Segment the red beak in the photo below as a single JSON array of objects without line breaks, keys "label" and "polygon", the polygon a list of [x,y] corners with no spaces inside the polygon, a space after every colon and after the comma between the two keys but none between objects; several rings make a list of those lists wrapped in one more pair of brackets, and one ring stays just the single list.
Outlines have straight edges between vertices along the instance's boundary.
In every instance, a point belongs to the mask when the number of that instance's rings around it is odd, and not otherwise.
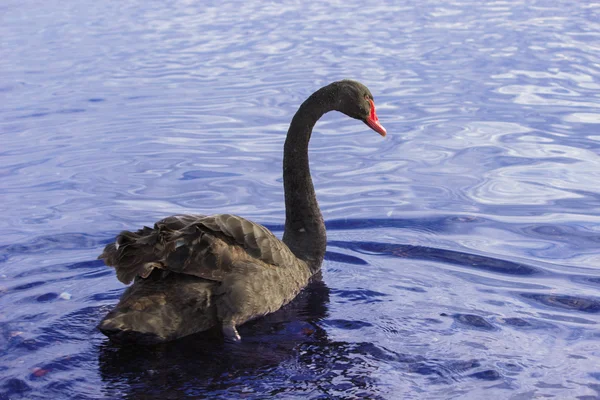
[{"label": "red beak", "polygon": [[372,129],[378,133],[382,136],[385,137],[387,132],[385,128],[379,123],[379,120],[376,114],[375,107],[373,100],[369,100],[371,107],[370,115],[366,118],[365,123]]}]

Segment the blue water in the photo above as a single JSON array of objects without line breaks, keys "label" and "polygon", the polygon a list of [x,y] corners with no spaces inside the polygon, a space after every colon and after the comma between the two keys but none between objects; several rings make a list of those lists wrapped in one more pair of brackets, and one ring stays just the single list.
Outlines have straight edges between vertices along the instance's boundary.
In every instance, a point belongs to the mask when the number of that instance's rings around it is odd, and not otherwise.
[{"label": "blue water", "polygon": [[[0,6],[0,399],[93,399],[264,398],[482,399],[599,398],[600,392],[600,4],[592,1],[393,1],[378,6],[355,0],[275,3],[247,2],[4,0]],[[280,235],[284,217],[281,171],[282,146],[289,121],[299,104],[318,87],[341,78],[355,78],[370,86],[388,136],[384,140],[357,121],[331,113],[318,122],[311,144],[311,163],[317,194],[327,223],[329,241],[322,282],[316,281],[296,302],[280,312],[240,328],[245,342],[236,347],[202,335],[153,349],[115,346],[94,328],[125,289],[96,255],[122,229],[136,229],[173,213],[235,213],[264,224]]]}]

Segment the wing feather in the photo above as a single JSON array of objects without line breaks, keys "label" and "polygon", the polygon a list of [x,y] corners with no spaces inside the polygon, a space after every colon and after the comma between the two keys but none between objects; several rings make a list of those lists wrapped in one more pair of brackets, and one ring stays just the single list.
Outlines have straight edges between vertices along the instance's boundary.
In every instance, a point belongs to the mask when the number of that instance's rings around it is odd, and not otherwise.
[{"label": "wing feather", "polygon": [[145,227],[135,232],[124,231],[119,234],[115,243],[108,244],[99,258],[104,260],[106,264],[114,267],[121,282],[128,284],[137,276],[147,277],[155,267],[176,273],[188,274],[211,280],[220,281],[236,270],[250,264],[268,268],[278,267],[283,268],[294,263],[296,258],[288,247],[263,226],[238,216],[227,214],[218,214],[213,216],[193,215],[181,215],[169,217],[157,222],[153,228]]}]

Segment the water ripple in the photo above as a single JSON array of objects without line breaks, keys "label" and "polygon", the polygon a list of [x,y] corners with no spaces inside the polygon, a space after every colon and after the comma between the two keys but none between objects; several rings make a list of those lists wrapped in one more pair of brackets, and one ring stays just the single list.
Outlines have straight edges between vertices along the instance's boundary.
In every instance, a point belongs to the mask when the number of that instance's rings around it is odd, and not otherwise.
[{"label": "water ripple", "polygon": [[[600,211],[599,172],[600,61],[598,45],[600,10],[594,3],[565,1],[461,1],[386,2],[365,6],[364,2],[329,0],[318,2],[127,2],[115,7],[110,2],[58,3],[54,0],[29,4],[10,0],[3,3],[1,74],[0,225],[0,397],[46,398],[70,393],[77,398],[262,397],[268,395],[309,398],[391,398],[415,395],[430,398],[538,397],[587,398],[598,397],[598,314]],[[330,241],[322,278],[328,286],[312,287],[297,304],[268,319],[244,327],[249,346],[233,350],[202,336],[150,352],[112,347],[93,327],[123,292],[112,271],[94,260],[102,247],[121,230],[135,228],[174,213],[237,213],[267,225],[281,235],[284,215],[281,173],[282,146],[289,121],[299,104],[317,87],[342,77],[363,80],[374,93],[379,116],[390,134],[385,140],[366,130],[365,125],[335,113],[328,114],[316,125],[311,142],[311,166]]]}]

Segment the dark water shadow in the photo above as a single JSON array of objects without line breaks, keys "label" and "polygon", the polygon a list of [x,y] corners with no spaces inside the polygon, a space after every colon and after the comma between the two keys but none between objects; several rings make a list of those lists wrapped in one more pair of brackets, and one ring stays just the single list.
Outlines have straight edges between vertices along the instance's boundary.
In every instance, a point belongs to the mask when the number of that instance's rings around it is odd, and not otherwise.
[{"label": "dark water shadow", "polygon": [[553,309],[571,311],[577,311],[590,314],[595,314],[600,313],[600,298],[586,297],[582,296],[554,294],[532,293],[525,292],[520,294],[521,297]]},{"label": "dark water shadow", "polygon": [[[487,224],[489,220],[479,217],[460,216],[451,215],[447,216],[438,216],[422,218],[353,218],[335,219],[325,221],[327,231],[348,230],[382,229],[387,228],[424,231],[430,232],[447,233],[460,231],[464,227],[475,225]],[[284,231],[284,224],[264,224],[265,227],[274,232]]]},{"label": "dark water shadow", "polygon": [[540,268],[521,263],[469,253],[430,247],[389,243],[368,242],[364,241],[355,242],[335,241],[329,241],[328,245],[351,250],[360,253],[365,253],[371,255],[389,256],[398,258],[430,261],[443,263],[505,275],[527,276],[538,275],[545,273]]}]

